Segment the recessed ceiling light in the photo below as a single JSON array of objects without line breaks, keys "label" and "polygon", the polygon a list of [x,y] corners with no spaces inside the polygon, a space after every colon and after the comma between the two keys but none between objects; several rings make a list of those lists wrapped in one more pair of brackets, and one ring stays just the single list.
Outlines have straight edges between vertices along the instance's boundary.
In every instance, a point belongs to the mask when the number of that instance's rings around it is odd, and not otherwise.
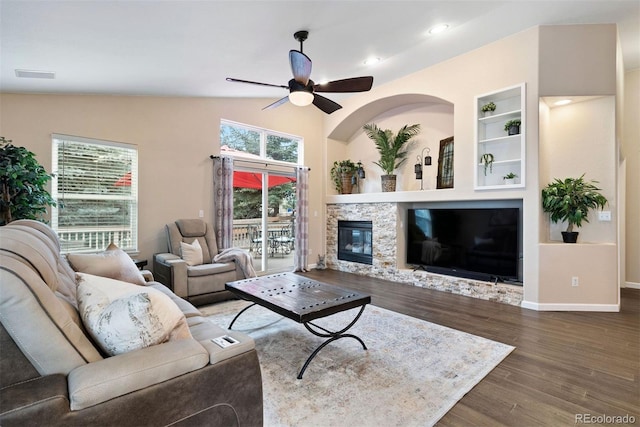
[{"label": "recessed ceiling light", "polygon": [[566,105],[572,102],[572,100],[570,99],[562,99],[564,100],[559,100],[553,103],[555,104],[553,105],[560,106]]},{"label": "recessed ceiling light", "polygon": [[55,79],[55,72],[49,71],[33,70],[15,69],[16,77],[23,78],[28,78],[51,79]]},{"label": "recessed ceiling light", "polygon": [[430,35],[431,34],[435,34],[440,33],[448,29],[450,25],[446,24],[437,24],[428,31]]},{"label": "recessed ceiling light", "polygon": [[366,65],[369,66],[379,63],[381,60],[381,58],[377,57],[371,57],[364,61],[365,66]]}]

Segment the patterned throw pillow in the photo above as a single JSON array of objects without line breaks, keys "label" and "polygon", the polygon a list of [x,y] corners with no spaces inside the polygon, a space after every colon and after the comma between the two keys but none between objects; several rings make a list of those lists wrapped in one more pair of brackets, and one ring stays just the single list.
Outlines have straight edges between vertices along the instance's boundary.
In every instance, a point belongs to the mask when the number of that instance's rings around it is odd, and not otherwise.
[{"label": "patterned throw pillow", "polygon": [[114,244],[112,242],[104,252],[95,254],[68,254],[67,258],[73,269],[77,272],[85,273],[119,280],[139,285],[145,285],[145,280],[138,268],[128,254]]},{"label": "patterned throw pillow", "polygon": [[203,253],[202,248],[198,240],[196,239],[190,244],[183,242],[180,243],[181,257],[189,266],[193,266],[203,264]]},{"label": "patterned throw pillow", "polygon": [[129,283],[78,272],[78,304],[84,327],[107,355],[116,355],[158,344],[171,340],[190,338],[191,336],[185,316],[171,299],[160,291],[146,286],[135,286]]}]

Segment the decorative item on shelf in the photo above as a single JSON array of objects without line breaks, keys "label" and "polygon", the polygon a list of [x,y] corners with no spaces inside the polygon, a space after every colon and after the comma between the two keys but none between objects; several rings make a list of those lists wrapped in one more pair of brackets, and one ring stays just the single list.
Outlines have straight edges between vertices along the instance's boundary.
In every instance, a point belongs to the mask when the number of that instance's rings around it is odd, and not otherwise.
[{"label": "decorative item on shelf", "polygon": [[481,107],[481,111],[483,112],[485,117],[490,116],[491,116],[496,109],[496,104],[492,101],[486,104],[485,104]]},{"label": "decorative item on shelf", "polygon": [[504,176],[503,177],[504,183],[507,185],[513,185],[515,182],[515,178],[519,177],[518,176],[518,175],[512,172],[510,172]]},{"label": "decorative item on shelf", "polygon": [[509,133],[507,134],[509,135],[515,135],[520,134],[520,130],[521,120],[519,119],[513,119],[508,121],[507,121],[504,126],[504,130]]},{"label": "decorative item on shelf", "polygon": [[353,179],[358,167],[350,160],[343,160],[341,161],[335,161],[330,172],[336,190],[341,194],[351,194],[353,185]]},{"label": "decorative item on shelf", "polygon": [[[432,162],[431,156],[429,155],[430,151],[430,147],[426,147],[422,150],[421,155],[417,155],[417,162],[414,166],[414,171],[416,175],[416,179],[418,179],[421,181],[421,185],[420,189],[423,190],[423,184],[424,180],[423,175],[423,158],[424,160],[424,166],[431,166]],[[425,149],[427,154],[425,157]]]},{"label": "decorative item on shelf", "polygon": [[566,231],[562,232],[563,239],[564,243],[576,243],[579,233],[573,231],[574,226],[578,228],[581,227],[583,221],[588,222],[588,216],[589,210],[598,208],[602,209],[608,202],[606,198],[599,192],[601,189],[594,185],[597,181],[586,182],[583,175],[578,178],[565,178],[563,181],[557,178],[542,190],[542,205],[544,212],[550,213],[550,218],[553,223],[564,221],[568,223]]},{"label": "decorative item on shelf", "polygon": [[354,175],[353,179],[355,182],[358,193],[362,192],[361,191],[360,186],[360,180],[365,179],[366,175],[361,161],[358,161],[356,167],[356,171]]},{"label": "decorative item on shelf", "polygon": [[12,141],[0,136],[0,225],[4,225],[14,220],[27,219],[42,220],[42,216],[46,213],[47,207],[56,205],[54,200],[46,189],[46,185],[52,178],[53,174],[48,174],[44,168],[36,159],[34,153],[23,147],[13,146]]},{"label": "decorative item on shelf", "polygon": [[484,174],[486,177],[487,173],[487,169],[489,169],[489,172],[492,173],[492,167],[494,160],[494,155],[490,153],[486,153],[482,155],[480,159],[480,163],[484,165]]},{"label": "decorative item on shelf", "polygon": [[392,131],[388,129],[382,130],[374,123],[364,125],[363,128],[368,137],[373,140],[380,155],[380,160],[373,163],[381,167],[385,174],[381,178],[383,192],[395,191],[396,187],[396,175],[393,174],[396,168],[403,164],[407,157],[409,145],[412,138],[420,133],[420,124],[404,125],[395,136]]}]

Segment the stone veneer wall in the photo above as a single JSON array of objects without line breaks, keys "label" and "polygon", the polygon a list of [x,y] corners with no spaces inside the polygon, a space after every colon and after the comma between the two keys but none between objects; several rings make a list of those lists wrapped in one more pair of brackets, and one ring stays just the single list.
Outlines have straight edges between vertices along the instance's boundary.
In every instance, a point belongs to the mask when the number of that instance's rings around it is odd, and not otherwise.
[{"label": "stone veneer wall", "polygon": [[[328,268],[412,285],[432,289],[513,305],[520,306],[523,298],[523,287],[506,284],[480,281],[407,269],[399,269],[397,261],[397,237],[398,203],[369,203],[367,204],[327,204],[327,250],[325,262]],[[347,261],[337,260],[337,248],[338,220],[367,221],[372,221],[373,249],[372,247],[373,264],[369,265]]]}]

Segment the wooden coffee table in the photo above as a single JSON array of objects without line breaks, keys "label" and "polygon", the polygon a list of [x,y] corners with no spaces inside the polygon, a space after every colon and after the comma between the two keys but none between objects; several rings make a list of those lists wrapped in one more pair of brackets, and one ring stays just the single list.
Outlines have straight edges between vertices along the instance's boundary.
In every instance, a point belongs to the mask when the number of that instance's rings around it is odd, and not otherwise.
[{"label": "wooden coffee table", "polygon": [[[315,349],[305,362],[297,377],[301,379],[307,367],[320,350],[330,343],[342,338],[352,338],[357,340],[366,351],[366,346],[360,338],[354,335],[345,333],[357,322],[364,310],[366,305],[371,302],[371,297],[355,291],[324,283],[291,273],[282,273],[230,282],[226,283],[225,288],[239,297],[254,303],[239,312],[230,323],[229,330],[241,314],[255,305],[260,305],[274,312],[304,325],[307,330],[317,336],[328,339]],[[338,331],[332,331],[312,323],[313,320],[321,318],[357,307],[361,307],[358,313],[347,326]]]}]

